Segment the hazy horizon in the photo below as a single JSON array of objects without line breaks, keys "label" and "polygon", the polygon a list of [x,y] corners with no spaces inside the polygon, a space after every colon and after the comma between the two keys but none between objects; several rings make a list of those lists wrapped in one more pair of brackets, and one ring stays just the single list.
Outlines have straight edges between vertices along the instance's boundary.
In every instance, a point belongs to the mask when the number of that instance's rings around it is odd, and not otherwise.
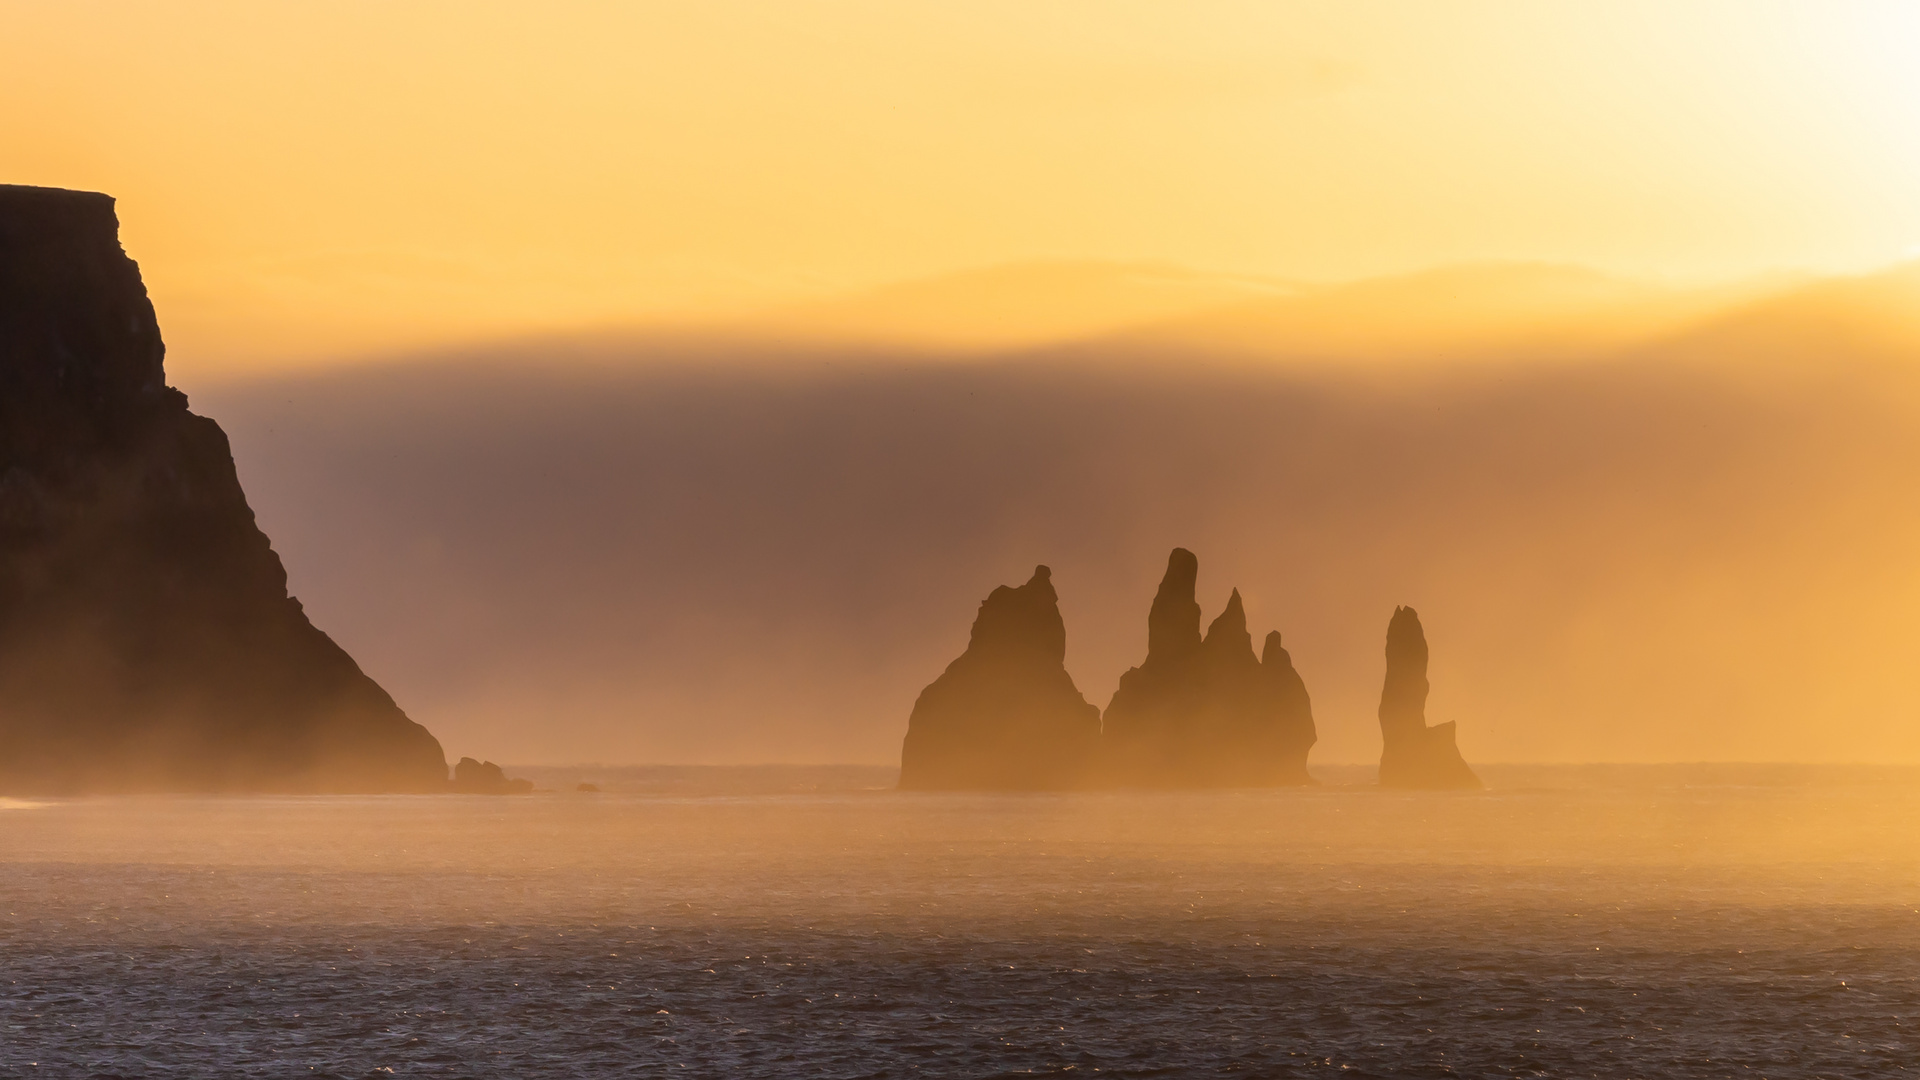
[{"label": "hazy horizon", "polygon": [[[1315,699],[1321,765],[1372,760],[1385,618],[1401,602],[1420,608],[1434,646],[1432,718],[1457,721],[1470,761],[1920,761],[1913,683],[1901,674],[1915,581],[1902,563],[1920,516],[1892,506],[1920,455],[1911,354],[1915,268],[1706,294],[1623,287],[1561,267],[1485,266],[1257,298],[1006,351],[891,348],[836,311],[843,339],[746,335],[529,339],[404,361],[180,381],[229,432],[252,501],[311,614],[450,749],[522,764],[892,762],[913,696],[961,651],[976,606],[989,590],[1050,564],[1068,626],[1068,670],[1096,707],[1144,653],[1146,604],[1171,546],[1198,553],[1206,619],[1239,587],[1256,634],[1280,629]],[[953,303],[925,303],[933,330],[998,302],[974,277]],[[1241,342],[1211,340],[1207,312],[1227,312]],[[1359,329],[1358,341],[1325,337],[1330,313]]]},{"label": "hazy horizon", "polygon": [[504,334],[476,331],[444,340],[369,347],[319,355],[265,353],[243,364],[198,362],[190,353],[182,367],[185,382],[214,385],[337,368],[465,362],[532,348],[545,351],[557,365],[689,363],[721,357],[738,364],[757,352],[771,368],[832,354],[856,363],[1003,362],[1018,357],[1082,356],[1096,363],[1123,363],[1143,352],[1179,352],[1188,360],[1241,363],[1406,365],[1453,361],[1527,362],[1618,353],[1629,346],[1649,344],[1824,287],[1903,277],[1920,258],[1899,259],[1844,275],[1776,268],[1720,279],[1675,283],[1605,271],[1579,262],[1529,259],[1478,259],[1335,280],[1282,279],[1156,262],[1056,258],[1003,261],[894,280],[863,288],[743,306],[731,311],[632,318]]}]

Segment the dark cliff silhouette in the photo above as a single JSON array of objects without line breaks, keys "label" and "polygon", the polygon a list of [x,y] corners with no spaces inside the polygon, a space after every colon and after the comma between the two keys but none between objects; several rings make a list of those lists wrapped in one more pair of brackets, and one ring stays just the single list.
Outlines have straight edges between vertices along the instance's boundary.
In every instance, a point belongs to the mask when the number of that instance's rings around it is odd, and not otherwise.
[{"label": "dark cliff silhouette", "polygon": [[904,789],[1057,789],[1081,787],[1091,782],[1100,739],[1100,712],[1085,700],[1064,667],[1066,636],[1048,566],[1040,566],[1022,587],[998,586],[980,606],[966,651],[918,696],[902,748],[900,787]]},{"label": "dark cliff silhouette", "polygon": [[1294,785],[1312,783],[1304,763],[1316,736],[1308,693],[1277,633],[1267,635],[1262,657],[1255,657],[1238,589],[1202,638],[1199,628],[1201,610],[1194,598],[1198,564],[1191,551],[1175,548],[1148,615],[1148,655],[1141,665],[1125,673],[1104,715],[1103,745],[1106,773],[1115,783],[1173,787]]},{"label": "dark cliff silhouette", "polygon": [[1481,788],[1481,782],[1464,761],[1457,748],[1454,722],[1427,726],[1423,710],[1430,687],[1427,678],[1428,648],[1417,613],[1410,607],[1398,607],[1390,621],[1386,645],[1386,673],[1378,714],[1384,742],[1378,781],[1384,787],[1424,789]]},{"label": "dark cliff silhouette", "polygon": [[0,790],[25,792],[140,791],[445,791],[448,772],[441,747],[329,638],[309,623],[239,485],[226,437],[214,421],[190,413],[185,395],[165,385],[162,336],[137,268],[119,246],[113,200],[103,194],[0,185]]}]

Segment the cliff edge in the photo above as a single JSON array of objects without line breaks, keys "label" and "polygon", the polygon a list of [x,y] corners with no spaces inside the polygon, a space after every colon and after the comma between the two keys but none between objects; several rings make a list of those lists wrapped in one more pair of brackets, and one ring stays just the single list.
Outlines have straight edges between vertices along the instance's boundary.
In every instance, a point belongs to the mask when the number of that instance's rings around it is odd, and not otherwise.
[{"label": "cliff edge", "polygon": [[0,185],[0,792],[175,791],[420,792],[447,790],[443,749],[305,615],[242,493],[225,435],[214,421],[190,413],[185,395],[165,385],[162,336],[136,265],[120,248],[113,199],[100,193]]}]

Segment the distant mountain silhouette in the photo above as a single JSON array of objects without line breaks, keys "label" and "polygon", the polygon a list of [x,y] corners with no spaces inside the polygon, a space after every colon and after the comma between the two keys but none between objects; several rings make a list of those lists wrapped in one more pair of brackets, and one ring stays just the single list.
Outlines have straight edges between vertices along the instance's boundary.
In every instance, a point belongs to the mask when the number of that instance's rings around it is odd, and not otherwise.
[{"label": "distant mountain silhouette", "polygon": [[1837,364],[1894,361],[1906,367],[1920,351],[1920,262],[1909,262],[1880,272],[1805,282],[1724,310],[1653,345],[1651,351],[1664,358],[1735,365],[1748,374],[1769,367],[1833,369]]},{"label": "distant mountain silhouette", "polygon": [[166,385],[161,334],[137,268],[119,246],[113,200],[104,195],[53,189],[0,186],[0,791],[39,792],[138,790],[215,791],[444,791],[448,776],[441,746],[306,617],[241,491],[225,435],[214,421],[189,413],[186,396]]},{"label": "distant mountain silhouette", "polygon": [[1552,264],[1496,262],[1464,265],[1316,287],[1173,317],[1159,324],[1118,334],[1101,347],[1132,353],[1195,349],[1226,357],[1334,362],[1365,366],[1434,361],[1481,363],[1522,358],[1532,362],[1559,357],[1600,355],[1661,338],[1696,325],[1781,283],[1761,282],[1709,289],[1675,290],[1610,276],[1589,269]]},{"label": "distant mountain silhouette", "polygon": [[858,294],[789,306],[747,321],[746,327],[761,336],[790,340],[839,341],[906,348],[972,352],[1025,349],[1096,337],[1293,291],[1294,287],[1275,280],[1193,271],[1169,265],[1084,261],[1014,263],[896,283]]},{"label": "distant mountain silhouette", "polygon": [[1389,624],[1386,647],[1386,673],[1379,709],[1383,748],[1378,780],[1383,787],[1426,789],[1477,788],[1483,785],[1463,760],[1457,748],[1454,722],[1427,726],[1423,709],[1430,687],[1427,679],[1428,649],[1417,613],[1410,607],[1398,607]]},{"label": "distant mountain silhouette", "polygon": [[1304,763],[1316,736],[1308,694],[1276,632],[1267,636],[1263,658],[1255,658],[1238,589],[1202,639],[1199,628],[1201,610],[1194,597],[1199,563],[1191,552],[1175,547],[1149,613],[1147,658],[1124,675],[1103,717],[1103,746],[1108,779],[1120,784],[1167,787],[1264,786],[1311,783]]},{"label": "distant mountain silhouette", "polygon": [[966,651],[918,696],[902,748],[899,786],[904,789],[1060,789],[1086,786],[1091,780],[1100,738],[1100,712],[1085,700],[1064,668],[1065,629],[1047,567],[1042,565],[1022,587],[998,586],[980,606]]}]

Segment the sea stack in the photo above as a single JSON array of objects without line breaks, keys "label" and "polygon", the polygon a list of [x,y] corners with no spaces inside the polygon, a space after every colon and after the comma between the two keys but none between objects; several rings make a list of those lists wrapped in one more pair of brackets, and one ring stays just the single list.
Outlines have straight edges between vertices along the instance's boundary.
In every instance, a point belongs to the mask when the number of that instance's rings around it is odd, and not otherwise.
[{"label": "sea stack", "polygon": [[161,334],[137,268],[120,247],[113,200],[103,194],[0,185],[0,793],[123,791],[427,792],[448,788],[443,749],[326,635],[310,624],[240,487],[225,435],[214,421],[190,413],[185,395],[166,385]]},{"label": "sea stack", "polygon": [[1085,700],[1064,667],[1066,635],[1049,569],[1042,564],[1024,586],[995,588],[980,606],[966,651],[921,693],[912,711],[902,750],[900,788],[916,790],[1040,790],[1084,787],[1090,782],[1100,739],[1100,712]]},{"label": "sea stack", "polygon": [[[530,793],[534,790],[531,780],[506,778],[502,767],[490,761],[480,761],[470,757],[463,757],[455,764],[450,790],[457,794],[501,795]],[[581,785],[587,789],[593,785]]]},{"label": "sea stack", "polygon": [[1305,761],[1316,736],[1308,693],[1277,633],[1268,634],[1261,657],[1254,653],[1240,594],[1236,589],[1203,638],[1199,628],[1201,609],[1195,599],[1198,559],[1184,548],[1173,549],[1149,613],[1147,658],[1123,675],[1104,716],[1103,744],[1106,773],[1117,784],[1162,787],[1282,786],[1312,783]]},{"label": "sea stack", "polygon": [[1390,621],[1386,645],[1386,673],[1378,715],[1384,742],[1378,781],[1384,787],[1415,789],[1476,789],[1483,786],[1458,752],[1454,722],[1427,726],[1423,710],[1430,687],[1427,678],[1428,648],[1418,616],[1412,607],[1398,607]]}]

